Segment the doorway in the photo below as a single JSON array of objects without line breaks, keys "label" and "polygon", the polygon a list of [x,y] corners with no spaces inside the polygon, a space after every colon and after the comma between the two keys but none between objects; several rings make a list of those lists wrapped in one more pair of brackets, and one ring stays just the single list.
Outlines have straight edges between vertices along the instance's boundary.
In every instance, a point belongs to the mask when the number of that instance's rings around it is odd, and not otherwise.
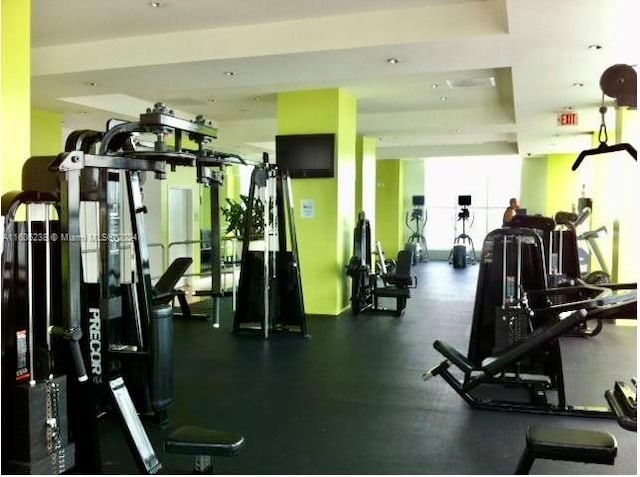
[{"label": "doorway", "polygon": [[[193,243],[185,243],[193,240],[193,192],[191,188],[183,187],[170,187],[168,197],[168,258],[167,267],[173,262],[173,260],[179,257],[193,257]],[[179,285],[191,284],[190,278],[180,280]],[[185,272],[188,274],[193,273],[193,265]]]}]

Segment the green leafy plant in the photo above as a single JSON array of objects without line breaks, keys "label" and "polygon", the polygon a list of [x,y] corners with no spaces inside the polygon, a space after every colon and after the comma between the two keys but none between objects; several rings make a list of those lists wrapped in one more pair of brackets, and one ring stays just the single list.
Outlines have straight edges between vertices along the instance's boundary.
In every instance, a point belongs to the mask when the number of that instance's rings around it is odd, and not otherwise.
[{"label": "green leafy plant", "polygon": [[[240,195],[240,202],[232,199],[226,198],[227,208],[220,209],[227,224],[225,234],[231,234],[238,239],[243,239],[245,231],[245,222],[250,198],[246,195]],[[259,199],[254,197],[254,205],[252,212],[250,227],[250,239],[259,239],[263,237],[264,231],[264,203]]]}]

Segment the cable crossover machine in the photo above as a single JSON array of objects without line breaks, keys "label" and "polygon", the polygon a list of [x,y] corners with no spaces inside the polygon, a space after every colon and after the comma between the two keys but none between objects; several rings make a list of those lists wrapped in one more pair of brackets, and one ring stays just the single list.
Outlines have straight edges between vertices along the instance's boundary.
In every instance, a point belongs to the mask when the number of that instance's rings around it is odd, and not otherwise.
[{"label": "cable crossover machine", "polygon": [[[89,130],[74,131],[67,140],[66,151],[56,156],[30,157],[22,170],[22,190],[2,195],[2,214],[5,218],[2,263],[2,473],[53,474],[67,472],[86,474],[109,473],[102,456],[97,421],[109,415],[117,417],[133,458],[142,473],[156,473],[163,468],[141,421],[145,419],[166,427],[174,397],[172,292],[161,293],[152,286],[145,226],[146,208],[142,200],[142,186],[148,174],[161,181],[166,178],[167,168],[196,167],[199,182],[211,185],[211,179],[224,167],[239,160],[205,148],[218,132],[202,116],[193,121],[178,118],[160,102],[134,122],[110,121],[105,132]],[[245,439],[227,432],[183,426],[164,436],[165,451],[196,455],[196,469],[207,470],[212,455],[233,455],[241,449]],[[99,270],[97,283],[86,283],[83,271],[81,205],[96,202],[99,242]],[[121,240],[124,219],[131,221],[131,241],[136,260],[131,278],[122,271]],[[157,138],[152,150],[139,147],[138,140],[142,134],[153,134]],[[197,144],[197,150],[190,150],[182,145],[187,138]],[[172,149],[167,145],[166,138],[171,135],[175,141]]]},{"label": "cable crossover machine", "polygon": [[[247,212],[245,218],[241,268],[237,296],[237,305],[234,318],[233,329],[235,333],[259,333],[266,339],[271,334],[278,332],[288,332],[299,333],[304,339],[309,337],[306,320],[297,240],[296,236],[291,181],[286,170],[277,165],[269,163],[269,157],[265,152],[262,166],[254,168],[251,177]],[[263,213],[262,220],[264,225],[261,237],[252,237],[252,218],[260,206]],[[263,250],[255,250],[250,247],[253,238],[261,239]]]}]

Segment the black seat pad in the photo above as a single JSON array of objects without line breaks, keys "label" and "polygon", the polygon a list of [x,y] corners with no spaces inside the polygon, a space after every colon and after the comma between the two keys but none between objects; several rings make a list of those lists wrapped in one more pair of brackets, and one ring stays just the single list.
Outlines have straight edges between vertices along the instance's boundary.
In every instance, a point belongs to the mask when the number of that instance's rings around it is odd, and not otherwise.
[{"label": "black seat pad", "polygon": [[411,298],[410,290],[407,288],[384,287],[382,288],[377,288],[375,291],[375,295],[379,297],[400,298]]},{"label": "black seat pad", "polygon": [[218,456],[229,456],[237,454],[244,444],[244,437],[235,435],[225,431],[206,429],[194,426],[187,426],[176,429],[165,437],[165,451],[169,453]]},{"label": "black seat pad", "polygon": [[387,275],[383,276],[384,281],[391,285],[398,287],[408,287],[412,285],[413,281],[410,276],[406,276],[394,274],[395,275]]},{"label": "black seat pad", "polygon": [[527,445],[534,457],[555,460],[568,460],[587,463],[596,463],[613,465],[617,454],[617,443],[615,437],[609,433],[596,431],[548,427],[542,426],[530,426],[527,430]]}]

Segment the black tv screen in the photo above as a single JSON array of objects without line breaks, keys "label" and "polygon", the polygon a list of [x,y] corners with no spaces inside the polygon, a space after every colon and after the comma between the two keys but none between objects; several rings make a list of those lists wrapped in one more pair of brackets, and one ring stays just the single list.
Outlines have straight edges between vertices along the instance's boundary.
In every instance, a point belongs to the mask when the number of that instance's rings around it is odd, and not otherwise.
[{"label": "black tv screen", "polygon": [[412,205],[415,206],[424,206],[425,204],[425,196],[423,195],[416,195],[412,196]]},{"label": "black tv screen", "polygon": [[306,134],[302,135],[276,135],[276,164],[288,171],[290,178],[330,178],[335,177],[335,134]]},{"label": "black tv screen", "polygon": [[471,195],[459,195],[458,198],[458,205],[461,206],[471,206],[472,202],[471,201]]}]

